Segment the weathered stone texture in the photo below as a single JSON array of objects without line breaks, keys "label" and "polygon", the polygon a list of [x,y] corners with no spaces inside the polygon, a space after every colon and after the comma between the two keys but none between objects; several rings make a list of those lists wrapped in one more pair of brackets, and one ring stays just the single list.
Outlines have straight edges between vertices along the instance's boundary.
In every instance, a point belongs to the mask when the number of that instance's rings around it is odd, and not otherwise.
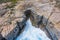
[{"label": "weathered stone texture", "polygon": [[[16,29],[15,27],[16,27],[16,23],[18,21],[18,22],[22,22],[22,20],[24,20],[25,17],[24,12],[25,10],[29,9],[32,10],[33,13],[32,12],[31,21],[35,21],[31,23],[36,26],[36,25],[39,25],[39,22],[41,22],[44,25],[44,28],[46,28],[46,29],[44,29],[45,30],[47,29],[47,30],[52,38],[53,40],[57,40],[57,39],[55,39],[55,38],[58,38],[58,40],[60,40],[60,11],[58,7],[55,7],[56,1],[55,0],[31,0],[29,1],[29,0],[25,0],[25,1],[19,1],[18,3],[16,3],[16,5],[14,6],[14,8],[11,9],[5,9],[7,7],[7,5],[9,6],[11,3],[7,3],[7,4],[4,3],[4,4],[0,4],[0,26],[1,27],[0,30],[2,30],[1,33],[3,37],[5,37],[6,39],[10,39],[11,40],[13,39],[13,36],[15,37],[19,30],[17,26],[17,30],[13,30],[13,29]],[[51,21],[52,25],[50,24]],[[57,36],[54,38],[55,35]],[[14,31],[16,31],[15,33]],[[43,16],[43,18],[42,17]],[[41,20],[43,20],[41,21]],[[52,25],[54,25],[52,26]],[[9,36],[7,37],[7,36]],[[2,6],[1,5],[2,5]],[[43,28],[43,27],[42,27]],[[13,30],[13,31],[12,31]],[[13,36],[12,36],[13,35]],[[15,36],[14,35],[15,35]],[[11,36],[12,36],[12,37]],[[12,38],[12,39],[11,39]]]}]

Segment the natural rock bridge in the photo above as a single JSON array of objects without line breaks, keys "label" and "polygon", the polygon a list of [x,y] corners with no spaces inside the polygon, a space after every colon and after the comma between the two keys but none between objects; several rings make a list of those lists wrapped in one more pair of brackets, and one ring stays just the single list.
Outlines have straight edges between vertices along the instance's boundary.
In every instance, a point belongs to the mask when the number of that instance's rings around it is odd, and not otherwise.
[{"label": "natural rock bridge", "polygon": [[[31,1],[27,0],[22,0],[24,1],[19,1],[12,7],[14,8],[7,8],[7,4],[9,6],[11,6],[11,2],[5,3],[0,4],[1,5],[0,8],[0,36],[1,34],[0,40],[2,36],[3,37],[8,40],[13,40],[23,31],[22,28],[23,30],[27,19],[26,18],[25,13],[24,15],[24,11],[29,10],[33,11],[32,12],[32,14],[30,18],[31,18],[32,24],[38,28],[39,28],[44,31],[51,40],[60,40],[60,17],[59,19],[60,15],[60,11],[58,7],[56,5],[56,1],[54,0],[50,1],[52,0],[44,0],[46,1],[42,0],[29,0]],[[20,30],[21,30],[21,31],[20,32]]]}]

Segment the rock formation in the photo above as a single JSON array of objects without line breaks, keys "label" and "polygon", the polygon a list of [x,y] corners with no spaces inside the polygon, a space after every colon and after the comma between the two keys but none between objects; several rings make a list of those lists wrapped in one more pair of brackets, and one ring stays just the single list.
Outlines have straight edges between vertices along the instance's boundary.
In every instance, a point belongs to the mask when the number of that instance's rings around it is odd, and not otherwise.
[{"label": "rock formation", "polygon": [[[29,9],[33,12],[31,18],[32,23],[34,26],[38,26],[38,28],[40,28],[44,31],[45,31],[49,38],[53,40],[60,40],[60,1],[58,0],[21,0],[23,1],[20,0],[18,1],[14,4],[12,6],[12,2],[10,2],[0,3],[0,34],[5,38],[8,40],[8,39],[11,40],[15,39],[18,35],[19,34],[20,34],[19,30],[20,32],[20,27],[22,29],[22,26],[24,26],[26,21],[25,19],[26,17],[24,13],[27,9]],[[22,32],[24,30],[21,31]]]}]

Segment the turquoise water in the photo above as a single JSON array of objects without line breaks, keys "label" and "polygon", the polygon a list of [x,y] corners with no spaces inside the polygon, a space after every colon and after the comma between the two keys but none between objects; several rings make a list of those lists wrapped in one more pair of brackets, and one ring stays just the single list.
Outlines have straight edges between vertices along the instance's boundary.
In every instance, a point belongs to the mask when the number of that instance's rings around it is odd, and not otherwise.
[{"label": "turquoise water", "polygon": [[35,28],[34,25],[33,27],[31,22],[30,19],[28,19],[27,23],[26,21],[26,26],[23,32],[18,36],[16,40],[50,40],[42,30],[38,28]]}]

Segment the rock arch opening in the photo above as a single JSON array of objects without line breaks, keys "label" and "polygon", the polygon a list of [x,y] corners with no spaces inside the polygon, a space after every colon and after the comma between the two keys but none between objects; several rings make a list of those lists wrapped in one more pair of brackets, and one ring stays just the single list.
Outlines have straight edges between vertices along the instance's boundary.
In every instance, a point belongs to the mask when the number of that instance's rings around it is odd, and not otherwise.
[{"label": "rock arch opening", "polygon": [[30,10],[26,10],[24,13],[27,18],[28,18],[32,15],[32,11],[29,9]]}]

